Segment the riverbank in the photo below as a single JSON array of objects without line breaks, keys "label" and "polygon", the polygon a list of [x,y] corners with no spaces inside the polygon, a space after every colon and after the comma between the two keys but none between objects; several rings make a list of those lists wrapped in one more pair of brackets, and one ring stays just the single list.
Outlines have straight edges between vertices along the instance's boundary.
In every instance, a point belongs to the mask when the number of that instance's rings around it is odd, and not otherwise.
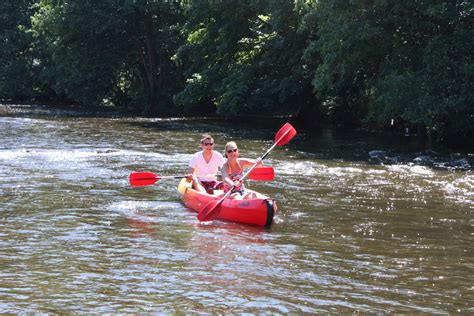
[{"label": "riverbank", "polygon": [[371,131],[361,128],[355,129],[340,128],[324,125],[312,128],[307,128],[292,117],[280,116],[250,117],[241,117],[223,118],[215,115],[200,117],[191,116],[152,118],[140,116],[138,113],[124,109],[101,107],[92,108],[67,104],[21,103],[0,103],[0,116],[74,117],[135,118],[149,119],[148,126],[153,126],[153,119],[157,122],[169,120],[180,120],[201,121],[207,123],[212,123],[222,127],[229,126],[252,130],[257,129],[271,129],[282,125],[287,121],[292,123],[303,137],[316,140],[322,138],[328,142],[332,142],[336,152],[338,147],[338,140],[343,140],[347,143],[359,144],[364,151],[361,155],[359,150],[355,150],[353,155],[345,155],[346,159],[353,159],[369,161],[370,163],[387,165],[394,164],[419,165],[434,168],[439,168],[453,171],[460,170],[472,170],[474,165],[474,154],[469,144],[464,144],[465,146],[449,147],[443,144],[428,145],[425,137],[415,134],[401,134],[382,131]]}]

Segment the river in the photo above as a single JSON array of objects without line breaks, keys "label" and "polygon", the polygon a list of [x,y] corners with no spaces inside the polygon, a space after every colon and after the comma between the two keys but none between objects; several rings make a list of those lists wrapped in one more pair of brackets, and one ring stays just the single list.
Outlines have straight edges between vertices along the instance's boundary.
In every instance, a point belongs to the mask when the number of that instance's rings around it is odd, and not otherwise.
[{"label": "river", "polygon": [[[400,160],[390,163],[373,161],[374,152],[395,158],[400,152],[406,157],[412,154],[408,138],[395,141],[376,135],[325,130],[310,134],[301,130],[289,144],[274,149],[264,162],[275,168],[275,181],[248,181],[247,186],[273,197],[279,202],[279,211],[272,227],[267,229],[224,222],[199,223],[195,214],[184,207],[177,191],[178,179],[162,179],[152,186],[130,187],[127,176],[134,171],[152,171],[161,175],[179,175],[186,171],[189,158],[195,152],[201,135],[206,132],[213,134],[219,151],[229,139],[238,141],[241,157],[260,157],[272,144],[280,123],[243,124],[218,122],[214,119],[167,119],[122,117],[72,109],[68,110],[29,105],[0,105],[0,313],[77,313],[279,314],[330,313],[474,314],[474,177],[472,168],[449,168],[449,161],[441,161],[429,166]],[[448,154],[471,165],[473,153]]]}]

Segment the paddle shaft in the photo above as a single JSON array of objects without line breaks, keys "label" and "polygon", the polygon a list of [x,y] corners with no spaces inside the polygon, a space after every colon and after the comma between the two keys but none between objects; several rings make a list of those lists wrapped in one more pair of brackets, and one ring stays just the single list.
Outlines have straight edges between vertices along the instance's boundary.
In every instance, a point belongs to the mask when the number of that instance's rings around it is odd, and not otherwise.
[{"label": "paddle shaft", "polygon": [[[279,139],[275,141],[273,145],[264,153],[260,159],[263,161],[270,153],[279,143],[290,131],[290,129],[288,129]],[[249,174],[257,167],[258,163],[255,163],[244,175],[240,180],[242,181],[246,179]]]},{"label": "paddle shaft", "polygon": [[227,198],[232,194],[232,190],[228,190],[221,199],[218,200],[215,205],[214,208],[218,206]]},{"label": "paddle shaft", "polygon": [[[212,202],[206,205],[199,213],[197,217],[201,221],[207,221],[210,217],[215,211],[222,202],[231,195],[235,185],[223,196],[223,197],[216,202]],[[260,159],[261,161],[286,137],[292,129],[291,124],[288,129],[281,135],[267,151]],[[258,162],[256,162],[243,176],[240,180],[241,182],[246,179],[253,169],[257,168]],[[292,137],[295,135],[289,135]]]},{"label": "paddle shaft", "polygon": [[[155,183],[161,179],[175,179],[180,178],[187,177],[187,175],[162,176],[151,172],[135,172],[130,175],[130,181],[132,185],[137,186],[141,186],[150,185]],[[252,173],[250,173],[249,178],[255,180],[273,180],[274,176],[274,171],[272,167],[261,167],[253,169]],[[220,175],[216,175],[210,174],[206,176],[222,176]]]},{"label": "paddle shaft", "polygon": [[186,177],[186,175],[179,175],[177,176],[158,176],[155,178],[162,179],[167,179],[167,178],[171,179],[175,179],[182,178]]}]

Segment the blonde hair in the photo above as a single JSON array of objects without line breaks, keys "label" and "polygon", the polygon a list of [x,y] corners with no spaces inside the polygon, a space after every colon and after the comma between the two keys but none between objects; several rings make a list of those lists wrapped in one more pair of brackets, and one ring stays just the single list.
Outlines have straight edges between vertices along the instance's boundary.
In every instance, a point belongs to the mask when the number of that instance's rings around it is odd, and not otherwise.
[{"label": "blonde hair", "polygon": [[231,141],[229,142],[227,142],[224,147],[224,152],[226,159],[227,157],[227,147],[232,145],[233,146],[236,148],[238,148],[237,144],[235,143],[237,142]]}]

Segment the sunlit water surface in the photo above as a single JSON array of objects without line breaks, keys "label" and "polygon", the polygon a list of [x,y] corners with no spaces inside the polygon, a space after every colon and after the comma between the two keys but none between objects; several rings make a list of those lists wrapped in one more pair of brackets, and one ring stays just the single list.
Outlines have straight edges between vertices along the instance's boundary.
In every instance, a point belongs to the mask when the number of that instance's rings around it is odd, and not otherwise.
[{"label": "sunlit water surface", "polygon": [[281,125],[256,128],[221,123],[214,120],[122,118],[29,106],[0,106],[0,313],[137,313],[141,312],[188,313],[391,313],[474,314],[474,176],[471,170],[440,170],[413,164],[369,164],[367,155],[370,150],[388,149],[386,143],[361,136],[343,137],[329,130],[313,136],[301,131],[287,146],[275,148],[265,162],[276,169],[276,179],[270,182],[248,182],[249,186],[278,200],[280,209],[272,228],[266,229],[223,222],[201,223],[180,202],[176,179],[162,180],[152,186],[138,188],[129,186],[128,177],[132,171],[152,171],[161,175],[179,175],[184,173],[202,133],[211,131],[220,151],[227,140],[237,140],[243,157],[259,157],[272,145],[274,134]]}]

